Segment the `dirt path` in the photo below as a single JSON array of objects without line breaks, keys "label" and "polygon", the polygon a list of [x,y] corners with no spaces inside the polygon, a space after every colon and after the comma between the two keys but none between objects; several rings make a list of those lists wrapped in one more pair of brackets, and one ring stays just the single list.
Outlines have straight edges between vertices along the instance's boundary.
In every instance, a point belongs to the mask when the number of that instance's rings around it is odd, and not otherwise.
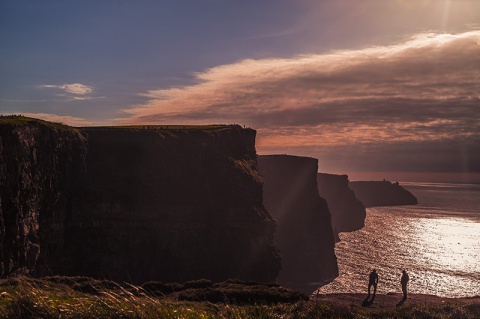
[{"label": "dirt path", "polygon": [[[480,296],[460,298],[447,298],[430,295],[416,294],[410,294],[406,301],[402,304],[405,305],[438,304],[455,303],[480,303]],[[311,300],[323,301],[348,306],[354,305],[355,306],[361,306],[367,296],[364,294],[344,293],[346,294],[321,294],[312,296]],[[402,306],[401,302],[403,294],[398,293],[391,293],[387,294],[377,294],[372,304],[368,305],[363,305],[372,308],[394,308],[398,306]]]}]

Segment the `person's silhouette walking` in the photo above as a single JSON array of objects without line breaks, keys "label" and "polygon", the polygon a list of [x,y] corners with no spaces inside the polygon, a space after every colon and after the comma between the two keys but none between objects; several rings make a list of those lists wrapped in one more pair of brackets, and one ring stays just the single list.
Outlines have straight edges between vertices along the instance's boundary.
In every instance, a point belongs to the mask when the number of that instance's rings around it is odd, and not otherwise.
[{"label": "person's silhouette walking", "polygon": [[370,298],[371,292],[371,288],[373,285],[374,290],[373,291],[373,298],[375,297],[377,289],[378,281],[378,275],[375,269],[373,269],[369,276],[368,293],[368,295],[367,300],[369,296]]},{"label": "person's silhouette walking", "polygon": [[403,300],[405,301],[407,298],[407,285],[409,281],[409,277],[406,271],[404,270],[402,270],[401,283],[403,295]]}]

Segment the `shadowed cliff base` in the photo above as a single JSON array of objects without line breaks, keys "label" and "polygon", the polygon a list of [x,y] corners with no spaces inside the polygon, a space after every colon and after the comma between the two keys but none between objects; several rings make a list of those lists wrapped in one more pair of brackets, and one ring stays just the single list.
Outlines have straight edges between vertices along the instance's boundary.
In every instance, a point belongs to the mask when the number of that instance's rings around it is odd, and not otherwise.
[{"label": "shadowed cliff base", "polygon": [[349,186],[354,192],[357,197],[361,200],[365,207],[382,206],[414,205],[419,204],[415,196],[407,190],[400,186],[398,182],[393,183],[389,181],[357,181],[349,182]]},{"label": "shadowed cliff base", "polygon": [[86,276],[138,283],[150,280],[167,281],[185,281],[202,278],[218,281],[234,278],[270,282],[276,279],[280,266],[280,258],[273,242],[276,224],[262,204],[262,180],[257,170],[255,146],[255,131],[235,125],[226,125],[202,127],[122,127],[75,128],[25,117],[3,117],[0,122],[0,230],[0,264],[1,276],[27,275],[36,276],[57,274]]},{"label": "shadowed cliff base", "polygon": [[318,159],[286,155],[263,155],[258,157],[259,170],[264,180],[264,206],[277,221],[278,225],[274,240],[280,251],[282,258],[282,267],[277,282],[287,287],[311,293],[319,286],[330,281],[338,275],[337,261],[334,252],[334,237],[331,224],[329,211],[326,201],[319,196],[317,184]]}]

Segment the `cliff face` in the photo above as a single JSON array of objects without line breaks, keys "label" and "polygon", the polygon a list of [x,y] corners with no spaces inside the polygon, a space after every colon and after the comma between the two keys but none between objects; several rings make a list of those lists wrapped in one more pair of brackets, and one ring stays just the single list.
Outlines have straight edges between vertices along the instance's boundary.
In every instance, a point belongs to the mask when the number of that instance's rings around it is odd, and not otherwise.
[{"label": "cliff face", "polygon": [[320,196],[326,199],[329,209],[331,215],[332,225],[335,233],[342,232],[348,232],[358,230],[364,227],[364,222],[366,215],[365,207],[360,200],[356,197],[354,192],[349,187],[348,175],[339,175],[320,173],[317,176],[318,189]]},{"label": "cliff face", "polygon": [[275,242],[279,248],[282,259],[282,267],[278,279],[280,284],[292,288],[310,292],[317,288],[318,284],[332,279],[339,275],[334,248],[334,239],[328,207],[326,201],[319,196],[317,185],[317,174],[318,160],[311,158],[282,155],[258,156],[259,169],[264,179],[264,205],[270,213],[278,222],[278,227],[275,236]]},{"label": "cliff face", "polygon": [[77,130],[40,121],[33,121],[22,124],[0,123],[0,273],[1,277],[19,274],[33,275],[46,269],[57,272],[64,245],[64,219],[71,209],[72,200],[78,189],[78,181],[83,179],[86,150],[85,137]]},{"label": "cliff face", "polygon": [[354,191],[356,196],[361,200],[366,207],[379,206],[413,205],[418,204],[416,197],[397,183],[392,183],[388,181],[356,181],[349,183],[349,187]]},{"label": "cliff face", "polygon": [[273,242],[276,223],[262,205],[262,180],[257,170],[255,147],[255,131],[234,126],[229,126],[213,129],[196,129],[174,130],[123,128],[96,128],[53,130],[51,126],[38,121],[13,128],[3,125],[1,129],[2,147],[0,162],[2,171],[0,225],[2,232],[0,237],[3,265],[2,275],[7,276],[22,268],[24,273],[40,275],[54,274],[81,275],[138,283],[151,280],[166,281],[182,281],[204,278],[216,281],[234,278],[245,280],[274,281],[278,274],[281,261]]},{"label": "cliff face", "polygon": [[228,127],[214,130],[149,130],[127,129],[83,129],[88,135],[89,144],[87,161],[88,175],[84,187],[85,191],[74,207],[68,233],[68,243],[73,247],[80,237],[83,242],[74,250],[83,262],[72,269],[72,273],[123,280],[129,279],[135,282],[143,282],[148,280],[181,281],[204,278],[216,281],[232,278],[247,280],[274,281],[278,273],[280,260],[273,243],[275,223],[262,204],[262,181],[257,170],[255,144],[255,131],[238,127]]}]

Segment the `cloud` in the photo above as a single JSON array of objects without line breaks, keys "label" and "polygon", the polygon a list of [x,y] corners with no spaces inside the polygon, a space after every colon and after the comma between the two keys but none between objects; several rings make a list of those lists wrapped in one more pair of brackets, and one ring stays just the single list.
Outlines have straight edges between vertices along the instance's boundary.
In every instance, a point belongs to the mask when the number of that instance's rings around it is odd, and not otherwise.
[{"label": "cloud", "polygon": [[322,151],[329,151],[328,147],[351,146],[400,143],[418,143],[480,139],[480,30],[457,34],[419,34],[399,44],[366,48],[361,50],[337,51],[320,54],[301,55],[286,59],[245,60],[233,64],[217,66],[196,75],[198,84],[175,88],[154,90],[143,93],[148,99],[146,103],[124,110],[129,116],[118,121],[132,123],[234,123],[245,124],[258,130],[258,151],[281,151],[290,148],[301,148],[308,153],[308,149],[322,145]]},{"label": "cloud", "polygon": [[50,88],[59,89],[64,91],[67,93],[77,95],[85,95],[89,94],[93,92],[93,88],[90,86],[85,85],[78,83],[74,83],[70,84],[56,85],[48,84],[44,84],[39,86],[42,88]]}]

